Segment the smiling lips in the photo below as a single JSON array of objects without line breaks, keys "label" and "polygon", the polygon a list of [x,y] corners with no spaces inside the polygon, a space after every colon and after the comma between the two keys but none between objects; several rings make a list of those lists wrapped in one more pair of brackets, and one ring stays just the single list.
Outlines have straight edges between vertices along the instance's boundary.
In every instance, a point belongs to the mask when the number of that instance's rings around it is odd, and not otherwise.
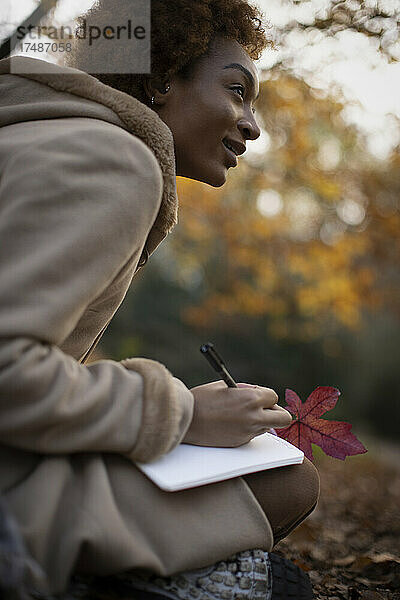
[{"label": "smiling lips", "polygon": [[245,144],[235,141],[224,138],[222,142],[231,162],[231,166],[237,166],[237,157],[245,152],[246,148]]}]

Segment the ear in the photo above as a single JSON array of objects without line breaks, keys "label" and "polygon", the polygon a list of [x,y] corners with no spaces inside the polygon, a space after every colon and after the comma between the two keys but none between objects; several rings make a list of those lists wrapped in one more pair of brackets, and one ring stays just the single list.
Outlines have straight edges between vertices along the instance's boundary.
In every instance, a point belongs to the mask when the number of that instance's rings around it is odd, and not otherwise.
[{"label": "ear", "polygon": [[154,104],[159,105],[164,105],[167,99],[166,96],[170,90],[170,86],[169,82],[158,77],[159,78],[146,77],[143,84],[145,92],[150,104],[153,96],[155,100]]}]

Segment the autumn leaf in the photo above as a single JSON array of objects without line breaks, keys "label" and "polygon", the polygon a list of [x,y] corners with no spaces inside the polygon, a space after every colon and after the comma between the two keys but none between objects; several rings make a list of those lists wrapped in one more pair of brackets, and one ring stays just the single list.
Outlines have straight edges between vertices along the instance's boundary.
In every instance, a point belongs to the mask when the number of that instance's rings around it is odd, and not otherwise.
[{"label": "autumn leaf", "polygon": [[364,446],[351,431],[352,425],[348,423],[339,421],[330,421],[319,418],[326,412],[334,408],[341,393],[338,389],[326,386],[320,386],[313,391],[304,404],[293,390],[286,389],[285,398],[287,404],[286,408],[294,417],[293,421],[287,428],[275,430],[278,436],[285,439],[303,451],[307,459],[313,460],[312,443],[317,444],[327,455],[343,460],[348,456],[367,452]]}]

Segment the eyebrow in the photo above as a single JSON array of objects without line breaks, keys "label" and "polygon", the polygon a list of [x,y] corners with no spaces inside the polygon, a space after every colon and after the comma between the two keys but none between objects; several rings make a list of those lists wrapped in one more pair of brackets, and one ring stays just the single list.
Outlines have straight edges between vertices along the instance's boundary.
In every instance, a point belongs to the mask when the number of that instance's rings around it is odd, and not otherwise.
[{"label": "eyebrow", "polygon": [[[250,83],[253,87],[254,91],[256,88],[255,81],[253,76],[250,72],[249,70],[239,63],[232,63],[223,67],[225,69],[231,68],[234,69],[239,70],[244,73],[244,74]],[[256,100],[257,100],[259,96],[259,92],[255,99]]]}]

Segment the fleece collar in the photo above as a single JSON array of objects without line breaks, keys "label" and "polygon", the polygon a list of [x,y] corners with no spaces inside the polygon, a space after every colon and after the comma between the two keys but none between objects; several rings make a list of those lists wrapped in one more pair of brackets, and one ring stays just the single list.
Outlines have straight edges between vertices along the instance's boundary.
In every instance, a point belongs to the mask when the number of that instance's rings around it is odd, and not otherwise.
[{"label": "fleece collar", "polygon": [[175,158],[173,138],[171,131],[155,112],[134,97],[119,91],[104,84],[94,77],[82,71],[68,67],[63,67],[43,61],[26,57],[17,56],[0,61],[0,74],[14,74],[38,82],[58,91],[68,93],[98,103],[111,109],[120,119],[128,131],[138,137],[151,149],[159,163],[163,177],[163,194],[160,209],[155,222],[147,238],[146,247],[148,254],[152,253],[177,222],[178,203],[176,189]]}]

